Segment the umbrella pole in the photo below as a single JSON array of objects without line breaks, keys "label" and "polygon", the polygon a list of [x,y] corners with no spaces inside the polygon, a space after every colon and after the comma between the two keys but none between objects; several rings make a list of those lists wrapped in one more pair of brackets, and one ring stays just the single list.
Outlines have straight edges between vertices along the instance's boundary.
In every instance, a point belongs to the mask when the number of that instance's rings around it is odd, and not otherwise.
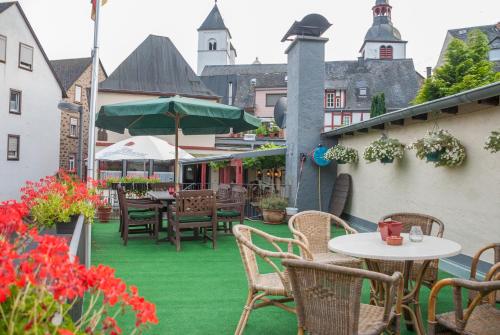
[{"label": "umbrella pole", "polygon": [[180,191],[179,174],[179,159],[178,154],[179,156],[179,130],[180,116],[177,112],[176,114],[175,121],[175,170],[174,174],[175,184],[175,188],[176,192]]}]

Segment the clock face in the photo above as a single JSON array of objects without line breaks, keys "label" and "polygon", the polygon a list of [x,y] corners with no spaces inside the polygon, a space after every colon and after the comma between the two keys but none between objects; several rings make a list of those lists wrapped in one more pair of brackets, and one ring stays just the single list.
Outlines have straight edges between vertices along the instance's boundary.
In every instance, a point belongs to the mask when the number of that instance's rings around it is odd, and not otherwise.
[{"label": "clock face", "polygon": [[324,158],[324,156],[328,149],[326,147],[320,146],[316,148],[313,153],[313,159],[316,164],[321,167],[323,167],[328,165],[332,162]]}]

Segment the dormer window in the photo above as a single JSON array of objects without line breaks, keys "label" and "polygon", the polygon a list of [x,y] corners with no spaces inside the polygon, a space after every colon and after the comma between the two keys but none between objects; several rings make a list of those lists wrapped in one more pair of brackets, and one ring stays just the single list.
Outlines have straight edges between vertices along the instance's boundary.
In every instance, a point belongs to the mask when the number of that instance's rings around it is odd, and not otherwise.
[{"label": "dormer window", "polygon": [[367,96],[367,88],[365,87],[361,88],[359,88],[359,96],[362,97],[363,97]]},{"label": "dormer window", "polygon": [[217,43],[215,39],[210,39],[208,42],[208,47],[210,51],[214,51],[217,50]]},{"label": "dormer window", "polygon": [[385,59],[392,60],[393,58],[393,47],[391,46],[381,46],[380,49],[380,59]]}]

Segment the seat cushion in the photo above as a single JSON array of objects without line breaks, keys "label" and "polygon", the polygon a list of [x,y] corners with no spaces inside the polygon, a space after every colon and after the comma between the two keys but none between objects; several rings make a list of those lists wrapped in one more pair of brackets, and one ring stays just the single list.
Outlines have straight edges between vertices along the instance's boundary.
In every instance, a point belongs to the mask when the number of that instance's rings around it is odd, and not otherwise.
[{"label": "seat cushion", "polygon": [[[383,322],[384,307],[374,306],[373,305],[361,304],[360,309],[359,321],[358,328],[358,335],[371,334],[377,334],[382,333],[382,331],[386,329],[387,324]],[[390,314],[390,320],[395,316],[392,310]]]},{"label": "seat cushion", "polygon": [[[462,334],[471,335],[495,335],[499,334],[500,324],[500,310],[489,304],[484,304],[476,307],[473,311],[467,323],[465,330]],[[438,323],[449,329],[455,330],[457,326],[455,320],[455,312],[449,312],[437,316]]]},{"label": "seat cushion", "polygon": [[155,213],[154,211],[149,211],[145,212],[135,212],[129,213],[130,218],[133,220],[148,220],[154,218],[156,214]]},{"label": "seat cushion", "polygon": [[286,296],[288,295],[282,282],[279,275],[277,273],[273,272],[274,273],[260,274],[256,277],[255,284],[255,289],[258,291],[262,291],[266,292],[271,295]]},{"label": "seat cushion", "polygon": [[[209,216],[183,216],[185,217],[181,217],[179,221],[181,223],[189,223],[204,222],[208,222],[212,220],[213,219]],[[178,220],[177,219],[175,215],[173,216],[174,220]]]},{"label": "seat cushion", "polygon": [[240,212],[235,210],[218,210],[217,212],[217,216],[219,217],[223,217],[230,218],[238,217],[240,216]]},{"label": "seat cushion", "polygon": [[313,254],[314,261],[319,263],[337,265],[350,267],[357,268],[361,268],[362,262],[361,260],[356,258],[337,253],[327,252],[329,253],[317,253]]},{"label": "seat cushion", "polygon": [[150,211],[150,209],[144,208],[129,208],[128,211],[129,215],[130,213],[141,212],[146,212]]}]

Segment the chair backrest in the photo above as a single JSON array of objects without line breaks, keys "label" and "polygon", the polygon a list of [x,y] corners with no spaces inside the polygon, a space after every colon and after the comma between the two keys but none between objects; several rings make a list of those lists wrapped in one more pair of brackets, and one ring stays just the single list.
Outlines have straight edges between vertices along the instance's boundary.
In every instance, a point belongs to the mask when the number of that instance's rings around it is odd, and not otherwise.
[{"label": "chair backrest", "polygon": [[471,279],[476,279],[478,265],[481,257],[482,257],[484,253],[490,250],[494,250],[494,260],[493,264],[499,263],[500,261],[500,243],[493,243],[484,247],[477,252],[474,256],[471,265],[471,276],[470,274]]},{"label": "chair backrest", "polygon": [[357,233],[357,231],[352,228],[343,220],[329,213],[314,211],[304,211],[291,217],[289,221],[289,228],[296,239],[303,242],[308,247],[310,252],[314,254],[329,252],[328,247],[328,243],[331,238],[331,226],[332,222],[345,230],[346,234]]},{"label": "chair backrest", "polygon": [[[300,256],[293,254],[293,248],[297,247],[300,249],[305,248],[305,245],[298,241],[291,239],[278,237],[271,235],[252,227],[244,225],[234,225],[233,232],[237,242],[249,285],[249,287],[255,286],[260,270],[257,261],[257,257],[261,258],[273,268],[274,272],[278,274],[285,287],[288,287],[288,280],[282,270],[279,263],[276,263],[276,260],[287,259],[300,259]],[[256,245],[253,240],[253,235],[264,240],[269,244],[276,250],[266,250]],[[284,251],[277,243],[287,244],[287,251]],[[305,251],[307,259],[312,259],[312,255]]]},{"label": "chair backrest", "polygon": [[394,301],[396,303],[395,314],[401,313],[402,287],[402,276],[398,271],[391,276],[365,270],[349,268],[300,260],[284,260],[283,265],[287,268],[295,302],[299,327],[303,327],[307,331],[312,334],[357,335],[361,303],[361,295],[363,280],[367,279],[379,282],[385,289],[385,309],[379,320],[373,320],[376,328],[377,323],[389,324]]},{"label": "chair backrest", "polygon": [[231,192],[231,201],[235,203],[242,204],[244,205],[247,197],[247,189],[241,186],[237,185],[236,185],[232,187]]},{"label": "chair backrest", "polygon": [[218,186],[217,195],[217,199],[222,200],[230,200],[231,196],[231,185],[227,184],[221,184]]},{"label": "chair backrest", "polygon": [[404,225],[403,226],[402,233],[409,233],[412,226],[420,226],[422,230],[425,235],[429,235],[433,234],[434,229],[434,235],[438,237],[442,237],[444,232],[444,223],[440,220],[434,217],[428,215],[415,213],[394,213],[389,215],[382,217],[380,221],[392,220],[400,222]]},{"label": "chair backrest", "polygon": [[126,212],[124,208],[126,205],[125,203],[126,195],[124,188],[120,185],[119,184],[116,188],[118,197],[119,208],[121,213],[125,213]]},{"label": "chair backrest", "polygon": [[216,198],[214,190],[197,190],[195,191],[181,191],[176,194],[175,205],[176,203],[176,216],[182,217],[183,216],[210,216],[215,214],[216,208]]}]

